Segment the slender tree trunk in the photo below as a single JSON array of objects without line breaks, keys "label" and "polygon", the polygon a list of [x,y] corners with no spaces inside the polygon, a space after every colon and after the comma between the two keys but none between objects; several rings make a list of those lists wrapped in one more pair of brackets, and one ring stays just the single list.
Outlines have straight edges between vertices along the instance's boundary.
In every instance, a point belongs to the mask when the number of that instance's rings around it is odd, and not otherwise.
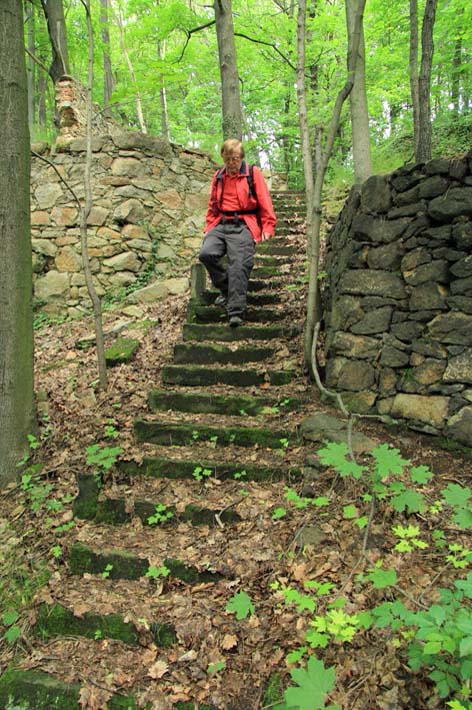
[{"label": "slender tree trunk", "polygon": [[41,0],[42,7],[46,18],[48,31],[52,52],[52,62],[49,71],[50,76],[54,84],[63,76],[70,74],[69,67],[68,48],[66,27],[63,4],[63,0]]},{"label": "slender tree trunk", "polygon": [[214,6],[220,70],[222,97],[222,126],[223,138],[236,138],[242,141],[242,116],[240,95],[239,78],[237,64],[231,0],[215,0]]},{"label": "slender tree trunk", "polygon": [[35,63],[31,55],[34,55],[35,49],[34,24],[34,5],[31,3],[26,3],[25,10],[25,15],[27,30],[27,46],[30,53],[28,56],[26,68],[27,72],[28,109],[28,122],[30,131],[34,123],[35,108]]},{"label": "slender tree trunk", "polygon": [[[164,76],[161,72],[159,76],[159,82],[160,84],[159,93],[161,112],[161,135],[169,141],[170,141],[170,133],[167,100],[167,95]],[[157,51],[159,59],[162,63],[165,59],[166,51],[166,41],[159,41],[157,44]]]},{"label": "slender tree trunk", "polygon": [[458,38],[455,42],[453,62],[453,70],[451,92],[451,98],[456,116],[458,116],[461,110],[461,82],[460,82],[462,71],[462,39]]},{"label": "slender tree trunk", "polygon": [[[304,347],[305,363],[313,375],[313,355],[312,350],[314,329],[320,312],[320,306],[318,296],[318,278],[321,220],[322,192],[325,175],[332,152],[335,138],[339,127],[342,107],[353,87],[363,20],[363,14],[366,0],[359,0],[355,20],[352,31],[348,35],[347,77],[345,84],[338,94],[328,130],[319,168],[317,171],[313,191],[313,224],[310,236],[312,242],[307,305],[307,314],[304,337]],[[305,0],[299,0],[300,4]]]},{"label": "slender tree trunk", "polygon": [[415,158],[419,153],[419,139],[420,135],[419,118],[419,94],[418,71],[418,53],[419,49],[418,24],[418,0],[410,0],[410,38],[409,61],[410,87],[413,110],[413,126],[415,153]]},{"label": "slender tree trunk", "polygon": [[313,172],[312,151],[310,141],[307,107],[305,73],[305,58],[306,54],[305,50],[306,30],[306,0],[299,0],[297,24],[297,88],[298,108],[304,172],[306,203],[306,217],[307,251],[308,258],[311,257],[312,240],[309,236],[312,234],[313,200],[314,176]]},{"label": "slender tree trunk", "polygon": [[15,477],[18,471],[16,464],[28,450],[27,435],[35,432],[33,369],[32,276],[32,258],[30,234],[30,148],[28,124],[28,105],[23,28],[22,4],[16,0],[2,0],[0,5],[0,122],[4,149],[0,150],[0,424],[0,488]]},{"label": "slender tree trunk", "polygon": [[421,40],[421,61],[418,73],[418,23],[417,0],[410,0],[410,81],[413,107],[414,129],[415,158],[416,162],[425,162],[431,159],[431,99],[430,95],[432,59],[434,50],[433,33],[437,0],[426,0],[422,25]]},{"label": "slender tree trunk", "polygon": [[48,88],[47,75],[42,72],[39,72],[37,83],[37,94],[38,98],[37,113],[37,117],[38,125],[42,126],[46,126],[47,121],[46,95]]},{"label": "slender tree trunk", "polygon": [[[372,173],[369,124],[369,117],[365,77],[365,48],[363,27],[362,26],[353,88],[349,96],[352,133],[352,142],[355,182],[360,183],[364,182]],[[349,33],[353,31],[358,0],[346,0],[346,16]]]},{"label": "slender tree trunk", "polygon": [[101,14],[100,18],[101,28],[101,35],[103,46],[103,59],[104,81],[104,115],[110,117],[111,113],[110,108],[110,101],[114,88],[114,81],[111,64],[110,44],[109,23],[108,11],[109,7],[108,0],[100,0],[101,6]]},{"label": "slender tree trunk", "polygon": [[126,47],[124,28],[123,21],[120,8],[117,9],[116,18],[120,34],[120,45],[127,64],[131,80],[135,91],[136,111],[139,124],[142,133],[147,133],[147,129],[142,108],[141,98],[132,62]]},{"label": "slender tree trunk", "polygon": [[81,206],[80,215],[81,254],[87,288],[93,307],[97,353],[99,380],[99,386],[102,391],[107,388],[107,378],[101,305],[100,300],[94,287],[88,251],[87,222],[93,203],[90,178],[92,155],[92,100],[93,78],[93,65],[94,47],[92,21],[90,11],[90,0],[81,0],[86,12],[88,41],[89,45],[88,70],[86,113],[86,156],[84,177],[85,203]]}]

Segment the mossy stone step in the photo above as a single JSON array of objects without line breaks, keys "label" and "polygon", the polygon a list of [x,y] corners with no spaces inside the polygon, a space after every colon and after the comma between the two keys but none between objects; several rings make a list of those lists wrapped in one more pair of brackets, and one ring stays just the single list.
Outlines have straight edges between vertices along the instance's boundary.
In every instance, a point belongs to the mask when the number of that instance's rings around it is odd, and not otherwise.
[{"label": "mossy stone step", "polygon": [[[9,669],[0,677],[0,707],[6,710],[10,708],[21,710],[81,710],[83,704],[79,703],[81,687],[78,683],[67,684],[46,673],[35,671],[28,671]],[[121,696],[115,695],[107,701],[106,710],[136,710],[137,706],[135,699],[131,696]]]},{"label": "mossy stone step", "polygon": [[177,343],[174,348],[174,355],[173,359],[175,364],[204,364],[213,363],[240,364],[248,362],[259,362],[273,356],[276,351],[274,347],[241,346],[236,349],[220,344],[213,344]]},{"label": "mossy stone step", "polygon": [[[89,520],[94,520],[99,523],[117,525],[128,523],[133,517],[127,510],[125,498],[107,498],[99,501],[100,488],[94,477],[87,474],[79,474],[77,480],[79,492],[73,504],[74,513],[77,518]],[[165,510],[171,513],[172,517],[161,525],[170,525],[181,522],[186,522],[194,526],[207,525],[212,528],[217,524],[216,515],[219,511],[206,508],[192,504],[188,504],[183,511],[178,513],[172,505]],[[141,520],[144,525],[152,525],[148,519],[155,515],[157,503],[139,500],[134,502],[134,514]],[[225,510],[219,516],[220,520],[226,523],[236,523],[241,521],[239,514],[231,510]]]},{"label": "mossy stone step", "polygon": [[253,276],[259,279],[274,278],[280,277],[280,267],[272,266],[255,266],[251,273],[251,277]]},{"label": "mossy stone step", "polygon": [[177,479],[192,479],[196,468],[211,470],[213,476],[221,480],[233,479],[238,481],[241,477],[240,473],[244,471],[244,480],[251,481],[261,481],[300,480],[304,475],[299,468],[280,465],[261,466],[239,460],[238,463],[224,461],[218,462],[198,459],[190,460],[181,460],[155,456],[157,457],[144,457],[143,462],[129,461],[121,461],[117,464],[120,471],[131,478],[136,475],[156,478]]},{"label": "mossy stone step", "polygon": [[254,416],[262,414],[276,414],[283,411],[291,411],[298,408],[303,402],[302,398],[287,397],[281,398],[247,395],[231,395],[207,393],[202,391],[196,392],[183,392],[164,390],[152,390],[148,397],[148,403],[151,410],[156,411],[166,411],[170,410],[186,412],[213,413],[219,413],[225,415],[244,415]]},{"label": "mossy stone step", "polygon": [[183,327],[183,341],[214,341],[231,342],[241,340],[276,340],[292,337],[300,331],[292,325],[279,325],[255,326],[244,325],[237,328],[230,328],[229,325],[185,323]]},{"label": "mossy stone step", "polygon": [[113,366],[124,363],[130,362],[134,355],[140,344],[140,341],[132,338],[120,337],[112,345],[105,350],[105,358],[107,366]]},{"label": "mossy stone step", "polygon": [[[58,604],[48,605],[43,603],[39,608],[36,623],[33,629],[35,635],[39,636],[44,640],[59,636],[79,636],[95,640],[99,634],[100,638],[111,638],[132,645],[140,645],[141,634],[133,623],[124,621],[118,613],[105,615],[88,612],[79,617],[74,615],[73,611]],[[177,637],[174,629],[170,624],[153,622],[150,626],[150,632],[154,643],[161,647],[167,647],[176,643]]]},{"label": "mossy stone step", "polygon": [[[82,575],[86,573],[93,574],[101,574],[105,572],[110,579],[125,579],[134,580],[145,577],[151,565],[149,560],[137,556],[122,550],[106,553],[98,553],[81,543],[76,543],[70,548],[69,559],[69,567],[71,574]],[[207,570],[201,571],[194,567],[174,558],[166,558],[162,564],[170,570],[169,578],[174,578],[190,584],[216,582],[224,577],[220,573]]]},{"label": "mossy stone step", "polygon": [[263,372],[247,369],[217,367],[209,368],[204,366],[178,365],[168,365],[162,368],[161,375],[163,384],[170,384],[186,386],[209,386],[219,384],[241,387],[259,386],[264,384],[268,381],[272,386],[279,386],[287,384],[295,378],[295,372],[291,370],[278,370]]},{"label": "mossy stone step", "polygon": [[180,424],[140,420],[134,422],[134,431],[138,441],[162,445],[188,446],[197,441],[201,443],[207,442],[218,447],[233,444],[237,446],[248,447],[258,445],[279,450],[283,447],[282,441],[296,441],[295,433],[282,430],[279,431],[260,427],[214,427],[198,423]]},{"label": "mossy stone step", "polygon": [[[275,304],[280,301],[280,294],[278,290],[275,290],[271,292],[248,292],[248,296],[247,299],[248,305],[255,306],[261,306]],[[220,292],[215,290],[205,290],[199,296],[200,304],[213,305],[215,300],[220,294]]]},{"label": "mossy stone step", "polygon": [[[187,318],[188,322],[206,323],[217,323],[222,320],[227,321],[228,317],[225,309],[217,306],[206,306],[190,302],[187,311]],[[271,322],[283,320],[287,315],[286,311],[260,307],[256,309],[248,307],[245,317],[245,321],[253,323],[267,322]]]}]

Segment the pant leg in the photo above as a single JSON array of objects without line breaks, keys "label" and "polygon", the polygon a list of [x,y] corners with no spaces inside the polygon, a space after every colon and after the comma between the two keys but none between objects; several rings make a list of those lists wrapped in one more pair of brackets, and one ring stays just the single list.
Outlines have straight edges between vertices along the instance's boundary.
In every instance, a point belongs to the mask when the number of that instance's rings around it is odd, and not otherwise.
[{"label": "pant leg", "polygon": [[205,235],[199,257],[200,262],[202,262],[207,270],[213,285],[226,294],[228,290],[228,277],[226,269],[221,265],[221,259],[227,252],[226,237],[224,225],[219,224]]},{"label": "pant leg", "polygon": [[248,284],[254,261],[255,244],[252,236],[249,230],[243,222],[236,225],[225,225],[227,228],[226,241],[228,260],[228,298],[227,307],[228,315],[243,315],[246,309]]}]

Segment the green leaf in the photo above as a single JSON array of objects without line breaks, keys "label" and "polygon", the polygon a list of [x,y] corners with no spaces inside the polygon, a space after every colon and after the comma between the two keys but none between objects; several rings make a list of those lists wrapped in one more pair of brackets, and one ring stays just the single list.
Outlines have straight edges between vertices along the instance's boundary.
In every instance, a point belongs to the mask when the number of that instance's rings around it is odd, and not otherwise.
[{"label": "green leaf", "polygon": [[2,617],[2,623],[6,626],[10,626],[16,622],[18,620],[19,616],[18,612],[15,610],[11,610],[5,612]]},{"label": "green leaf", "polygon": [[370,570],[368,573],[368,576],[373,585],[375,589],[383,589],[387,587],[395,585],[397,581],[397,572],[392,568],[387,570],[377,569]]},{"label": "green leaf", "polygon": [[455,507],[463,508],[472,494],[471,490],[468,486],[464,487],[457,484],[449,483],[447,487],[441,490],[442,495],[446,501],[450,506]]},{"label": "green leaf", "polygon": [[470,655],[472,652],[472,637],[470,636],[469,636],[462,639],[461,640],[459,644],[459,654],[461,658]]},{"label": "green leaf", "polygon": [[19,626],[15,625],[13,625],[5,632],[4,637],[9,644],[13,644],[21,635],[21,630]]},{"label": "green leaf", "polygon": [[406,511],[409,513],[423,512],[426,508],[425,499],[421,493],[411,490],[405,490],[404,492],[392,497],[391,502],[394,509],[398,512]]},{"label": "green leaf", "polygon": [[433,474],[427,466],[423,465],[415,467],[411,467],[410,472],[411,481],[419,485],[423,485],[427,483],[433,476]]},{"label": "green leaf", "polygon": [[472,510],[468,508],[462,508],[457,510],[453,516],[453,521],[462,529],[466,529],[472,526]]},{"label": "green leaf", "polygon": [[333,667],[329,668],[325,668],[324,663],[313,656],[308,661],[306,670],[302,669],[292,669],[291,674],[292,678],[298,687],[288,687],[283,695],[287,706],[297,708],[297,710],[320,710],[325,707],[325,699],[327,694],[334,688],[335,680],[335,672]]},{"label": "green leaf", "polygon": [[389,474],[400,474],[409,461],[402,458],[398,449],[392,449],[386,444],[381,444],[372,451],[372,455],[376,461],[376,470],[378,474],[383,477]]},{"label": "green leaf", "polygon": [[331,442],[317,452],[321,462],[332,467],[343,477],[351,475],[358,480],[364,472],[364,467],[351,460],[347,460],[349,450],[346,444],[342,443],[335,443]]},{"label": "green leaf", "polygon": [[282,518],[285,517],[285,516],[287,512],[285,508],[281,507],[276,507],[273,511],[271,516],[273,520],[277,520]]},{"label": "green leaf", "polygon": [[246,618],[255,612],[255,608],[249,596],[246,592],[242,591],[243,592],[236,593],[228,602],[226,606],[226,611],[235,612],[237,620],[241,620]]},{"label": "green leaf", "polygon": [[424,649],[423,650],[425,655],[435,655],[439,653],[442,649],[442,643],[439,641],[430,641],[424,645]]},{"label": "green leaf", "polygon": [[353,519],[358,517],[358,511],[356,507],[357,506],[350,504],[352,505],[348,505],[344,506],[343,511],[343,517],[346,519]]},{"label": "green leaf", "polygon": [[207,674],[211,675],[225,669],[226,665],[226,661],[225,663],[224,659],[213,664],[209,664],[207,670]]}]

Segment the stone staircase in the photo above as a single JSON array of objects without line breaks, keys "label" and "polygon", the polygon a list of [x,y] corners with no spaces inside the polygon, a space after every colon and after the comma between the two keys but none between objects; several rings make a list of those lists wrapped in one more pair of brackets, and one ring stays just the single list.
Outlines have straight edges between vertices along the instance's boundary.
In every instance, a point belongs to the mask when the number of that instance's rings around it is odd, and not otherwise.
[{"label": "stone staircase", "polygon": [[[277,638],[277,616],[262,599],[262,611],[245,621],[246,629],[225,607],[234,594],[243,590],[263,599],[262,580],[284,573],[284,548],[270,526],[271,510],[286,486],[302,480],[306,451],[297,426],[308,409],[306,381],[302,371],[303,283],[305,252],[303,244],[303,202],[299,194],[286,192],[272,195],[279,221],[277,237],[259,246],[250,285],[246,323],[238,329],[229,329],[224,311],[213,305],[217,293],[207,288],[201,266],[193,268],[192,292],[182,338],[148,398],[148,411],[133,426],[141,452],[140,460],[120,461],[116,474],[105,481],[80,473],[74,509],[77,526],[69,535],[67,564],[40,594],[31,635],[29,656],[0,679],[0,707],[51,708],[130,708],[257,710],[271,701],[266,688],[274,666],[269,660],[284,641]],[[296,521],[280,534],[287,545],[296,531]],[[273,640],[266,636],[268,618],[273,629]],[[263,501],[267,511],[262,517],[256,503]]]}]

